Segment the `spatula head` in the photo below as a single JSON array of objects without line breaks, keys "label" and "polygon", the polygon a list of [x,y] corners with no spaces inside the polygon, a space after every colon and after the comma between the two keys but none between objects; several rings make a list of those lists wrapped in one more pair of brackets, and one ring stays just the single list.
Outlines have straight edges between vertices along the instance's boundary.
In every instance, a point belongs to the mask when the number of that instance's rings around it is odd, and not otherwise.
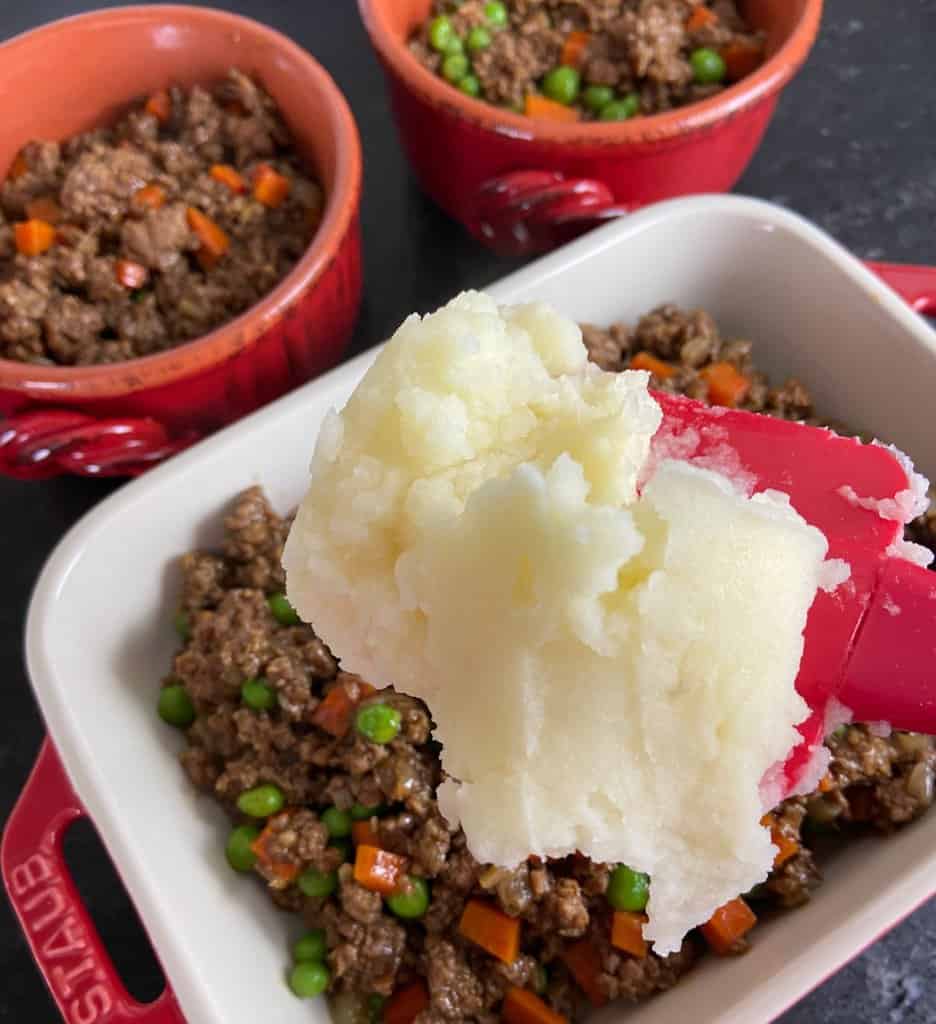
[{"label": "spatula head", "polygon": [[799,727],[804,739],[786,765],[787,793],[805,783],[816,748],[837,713],[833,698],[840,696],[847,663],[860,626],[874,596],[878,575],[890,549],[902,536],[904,522],[879,515],[880,502],[893,502],[893,508],[906,507],[911,485],[906,469],[890,449],[839,436],[829,430],[741,411],[708,406],[683,397],[657,393],[665,417],[652,446],[654,459],[675,458],[693,461],[737,479],[751,492],[773,489],[787,493],[794,508],[825,535],[829,544],[828,558],[848,562],[849,579],[831,592],[818,592],[808,618],[797,689],[812,709],[812,716]]}]

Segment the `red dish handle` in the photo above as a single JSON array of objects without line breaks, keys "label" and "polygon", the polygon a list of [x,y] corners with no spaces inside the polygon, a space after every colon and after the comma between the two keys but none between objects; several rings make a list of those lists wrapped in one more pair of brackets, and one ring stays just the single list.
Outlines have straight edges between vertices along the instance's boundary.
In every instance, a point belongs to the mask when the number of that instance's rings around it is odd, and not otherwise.
[{"label": "red dish handle", "polygon": [[598,180],[583,178],[569,178],[560,172],[520,170],[493,178],[484,183],[478,191],[469,218],[472,231],[491,247],[503,253],[520,255],[543,251],[568,241],[601,222],[629,213],[631,208],[617,203],[610,189]]},{"label": "red dish handle", "polygon": [[917,265],[867,261],[866,266],[879,277],[919,313],[926,315],[936,315],[936,268]]},{"label": "red dish handle", "polygon": [[44,479],[66,473],[88,476],[135,476],[193,443],[197,438],[193,433],[173,439],[162,424],[151,418],[126,419],[114,418],[100,419],[86,413],[51,407],[37,407],[6,417],[0,417],[0,474],[20,479]]},{"label": "red dish handle", "polygon": [[[594,179],[569,177],[558,171],[518,170],[490,179],[483,183],[475,197],[469,216],[470,229],[491,247],[506,254],[523,255],[551,249],[606,221],[632,212],[633,207],[617,203],[609,187]],[[865,264],[920,314],[936,314],[936,268],[922,266],[869,261]]]},{"label": "red dish handle", "polygon": [[62,852],[62,840],[70,825],[87,814],[69,782],[51,741],[46,737],[33,770],[7,824],[0,849],[0,870],[10,899],[32,953],[63,1018],[69,1024],[185,1024],[185,1019],[169,987],[151,1004],[139,1004],[126,991],[106,951],[68,871]]}]

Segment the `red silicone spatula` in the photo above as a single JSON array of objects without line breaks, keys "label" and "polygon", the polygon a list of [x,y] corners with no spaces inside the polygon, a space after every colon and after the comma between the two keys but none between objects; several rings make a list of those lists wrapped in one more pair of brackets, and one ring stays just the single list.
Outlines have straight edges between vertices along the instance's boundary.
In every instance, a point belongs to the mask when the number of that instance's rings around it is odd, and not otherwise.
[{"label": "red silicone spatula", "polygon": [[797,689],[813,710],[809,719],[799,728],[805,739],[786,764],[788,790],[794,788],[824,734],[826,718],[833,698],[850,710],[854,721],[886,721],[896,728],[936,734],[936,574],[899,556],[895,546],[903,537],[903,522],[882,518],[876,509],[855,502],[854,496],[875,501],[895,498],[912,487],[905,468],[891,450],[835,435],[829,431],[745,412],[713,407],[678,396],[656,393],[665,419],[654,441],[655,456],[694,459],[739,470],[753,479],[755,491],[774,489],[788,493],[795,509],[829,539],[828,558],[842,559],[851,567],[849,580],[831,592],[818,592],[808,618]]}]

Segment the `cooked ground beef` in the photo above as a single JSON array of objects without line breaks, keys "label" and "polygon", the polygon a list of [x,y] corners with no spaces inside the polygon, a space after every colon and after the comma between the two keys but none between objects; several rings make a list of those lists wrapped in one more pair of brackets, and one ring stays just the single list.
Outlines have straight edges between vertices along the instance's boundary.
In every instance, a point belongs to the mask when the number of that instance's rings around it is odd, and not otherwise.
[{"label": "cooked ground beef", "polygon": [[531,116],[557,116],[537,100],[543,96],[573,110],[573,119],[612,121],[653,114],[710,97],[755,69],[764,59],[764,37],[746,24],[732,0],[497,0],[434,0],[430,16],[410,42],[412,52],[425,66],[469,94]]},{"label": "cooked ground beef", "polygon": [[[421,702],[388,689],[375,695],[356,677],[344,672],[309,626],[290,624],[277,600],[284,586],[279,557],[290,522],[275,514],[257,487],[238,496],[225,522],[226,538],[220,553],[191,552],[182,559],[181,626],[186,639],[164,684],[184,686],[195,711],[182,761],[194,785],[222,803],[236,825],[246,822],[235,805],[242,792],[264,783],[281,789],[287,810],[271,819],[264,836],[264,851],[254,868],[275,902],[326,933],[332,994],[385,997],[422,978],[428,1003],[417,1024],[496,1020],[498,1005],[511,986],[534,988],[560,1013],[575,1019],[590,1003],[563,958],[577,943],[588,942],[592,955],[591,999],[639,1000],[672,986],[705,949],[697,933],[690,934],[675,955],[634,957],[610,945],[607,891],[611,867],[577,855],[543,863],[535,858],[511,871],[477,863],[467,849],[463,832],[449,828],[433,798],[442,773],[428,709]],[[923,813],[933,803],[936,745],[928,736],[853,725],[840,728],[827,740],[833,760],[817,792],[785,801],[771,815],[770,826],[788,845],[787,857],[748,898],[760,914],[805,903],[821,879],[815,849],[870,829],[889,832]],[[799,421],[813,416],[809,395],[796,380],[775,389],[754,367],[749,341],[723,338],[709,314],[664,305],[631,326],[583,327],[590,358],[610,370],[621,370],[639,353],[659,359],[664,373],[654,384],[703,396],[708,366],[728,360],[754,382],[742,403],[747,408]],[[331,840],[322,815],[331,807],[361,815],[361,807],[376,809],[368,822],[380,847],[406,859],[406,872],[429,881],[431,897],[426,915],[416,921],[396,918],[380,897],[354,881],[346,839]],[[400,713],[401,731],[388,745],[372,743],[351,727],[340,739],[313,723],[314,710],[337,688],[352,706],[388,703]],[[486,899],[522,922],[521,955],[508,966],[461,937],[458,925],[468,899]],[[240,699],[245,679],[264,679],[276,698],[271,710],[253,710]],[[308,870],[335,874],[330,895],[307,895],[295,880]],[[936,548],[933,518],[914,523],[915,538]]]},{"label": "cooked ground beef", "polygon": [[273,100],[250,78],[234,68],[215,88],[171,89],[134,105],[116,124],[59,142],[31,142],[19,153],[0,189],[0,358],[40,364],[82,365],[117,362],[158,352],[198,337],[234,317],[271,290],[297,262],[317,227],[323,205],[323,192],[304,170]]}]

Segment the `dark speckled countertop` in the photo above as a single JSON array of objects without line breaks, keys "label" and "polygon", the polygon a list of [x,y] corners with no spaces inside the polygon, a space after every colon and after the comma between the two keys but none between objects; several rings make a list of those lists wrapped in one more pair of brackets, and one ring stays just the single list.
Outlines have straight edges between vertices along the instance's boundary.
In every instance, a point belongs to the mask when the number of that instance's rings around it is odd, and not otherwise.
[{"label": "dark speckled countertop", "polygon": [[[827,0],[824,27],[807,67],[785,95],[762,148],[737,191],[777,201],[813,219],[862,257],[936,264],[936,0]],[[488,284],[518,264],[493,257],[466,237],[416,190],[398,148],[378,67],[370,52],[352,0],[214,0],[218,4],[254,16],[282,30],[313,52],[332,72],[351,102],[364,139],[366,182],[363,210],[367,295],[355,343],[357,351],[377,342],[408,312],[433,308],[462,287]],[[0,721],[0,821],[6,819],[38,748],[43,730],[27,684],[21,653],[21,630],[29,592],[43,561],[63,531],[114,486],[75,479],[25,485],[0,479],[0,562],[4,567],[4,599],[0,605],[0,675],[5,689]],[[782,1017],[783,1024],[936,1024],[936,904],[932,901]],[[159,991],[159,976],[119,886],[112,884],[89,829],[78,829],[67,844],[75,872],[89,895],[104,935],[131,990],[145,999]],[[4,900],[0,901],[0,1022],[31,1024],[55,1020],[55,1012]],[[0,2],[0,38],[95,5],[80,0]]]}]

